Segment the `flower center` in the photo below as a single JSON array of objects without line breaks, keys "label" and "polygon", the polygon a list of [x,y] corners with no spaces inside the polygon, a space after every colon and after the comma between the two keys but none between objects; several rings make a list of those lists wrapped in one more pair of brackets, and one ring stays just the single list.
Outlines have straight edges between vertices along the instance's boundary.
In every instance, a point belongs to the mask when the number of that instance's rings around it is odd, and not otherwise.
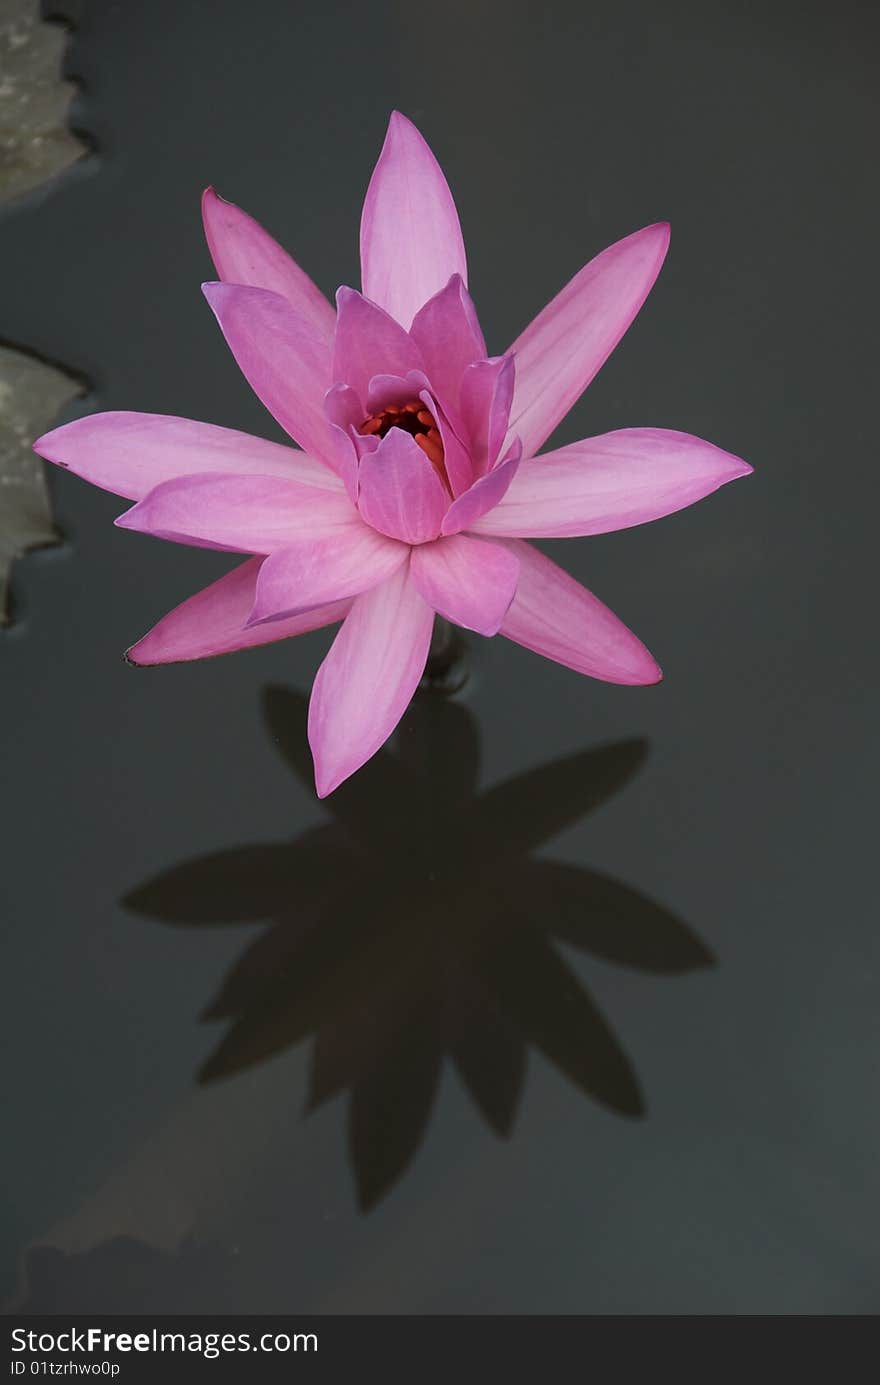
[{"label": "flower center", "polygon": [[445,484],[444,451],[441,436],[434,417],[420,400],[412,400],[402,405],[390,405],[380,413],[370,416],[360,425],[358,432],[365,436],[375,435],[383,439],[392,427],[397,427],[410,434],[432,464]]}]

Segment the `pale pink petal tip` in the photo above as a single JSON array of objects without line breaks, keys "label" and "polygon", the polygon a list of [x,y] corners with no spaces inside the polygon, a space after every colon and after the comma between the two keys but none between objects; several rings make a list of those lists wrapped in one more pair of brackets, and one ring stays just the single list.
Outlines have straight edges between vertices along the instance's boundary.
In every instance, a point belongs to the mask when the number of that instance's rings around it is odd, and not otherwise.
[{"label": "pale pink petal tip", "polygon": [[662,680],[662,671],[643,643],[594,595],[532,545],[521,540],[508,540],[507,545],[520,560],[520,574],[515,598],[500,627],[500,633],[538,654],[588,676],[607,682],[624,685],[652,685]]},{"label": "pale pink petal tip", "polygon": [[475,519],[472,526],[480,533],[502,536],[562,538],[604,533],[655,520],[685,508],[752,470],[739,458],[693,436],[672,430],[644,428],[622,430],[590,438],[526,461],[496,505]]},{"label": "pale pink petal tip", "polygon": [[262,626],[246,628],[244,622],[254,600],[256,583],[264,559],[258,557],[249,559],[208,587],[198,592],[166,615],[141,639],[125,653],[126,662],[133,666],[142,667],[193,661],[255,647],[298,635],[344,619],[351,606],[351,601],[341,601]]},{"label": "pale pink petal tip", "polygon": [[260,288],[279,293],[303,316],[310,321],[316,333],[330,345],[335,325],[335,314],[330,304],[310,278],[274,238],[246,212],[208,187],[202,195],[202,217],[206,239],[219,279],[231,283]]},{"label": "pale pink petal tip", "polygon": [[363,527],[355,510],[342,490],[323,490],[291,479],[275,476],[204,473],[180,477],[161,483],[115,521],[116,526],[187,544],[252,553],[270,553],[292,542],[332,537],[341,542]]},{"label": "pale pink petal tip", "polygon": [[516,376],[508,440],[515,434],[521,438],[525,457],[534,456],[600,369],[638,313],[663,264],[669,241],[669,223],[655,223],[613,244],[584,266],[537,316],[509,349],[516,359]]},{"label": "pale pink petal tip", "polygon": [[302,451],[225,428],[171,416],[124,411],[114,411],[88,415],[46,433],[33,445],[35,450],[49,461],[112,493],[138,501],[163,481],[207,472],[282,476],[325,489],[338,488],[338,481],[328,469]]},{"label": "pale pink petal tip", "polygon": [[739,479],[754,473],[754,469],[751,465],[742,459],[737,457],[732,454],[727,454],[730,456],[731,466],[728,480]]},{"label": "pale pink petal tip", "polygon": [[361,221],[360,242],[363,294],[387,310],[401,325],[408,329],[417,311],[457,273],[467,282],[465,250],[454,201],[439,164],[415,125],[397,111],[390,118],[386,137],[366,194]]}]

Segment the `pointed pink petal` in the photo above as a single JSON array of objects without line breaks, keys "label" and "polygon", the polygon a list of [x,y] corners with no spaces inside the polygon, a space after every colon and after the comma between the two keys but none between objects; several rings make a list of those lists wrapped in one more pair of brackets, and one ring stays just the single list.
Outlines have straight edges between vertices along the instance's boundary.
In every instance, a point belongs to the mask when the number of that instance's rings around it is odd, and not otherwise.
[{"label": "pointed pink petal", "polygon": [[600,369],[637,314],[657,276],[669,244],[669,226],[661,222],[633,234],[606,249],[586,265],[539,314],[509,349],[516,356],[516,382],[509,432],[521,437],[525,458],[534,455]]},{"label": "pointed pink petal", "polygon": [[329,346],[308,319],[297,313],[283,297],[267,290],[222,283],[207,283],[202,288],[240,369],[259,398],[289,435],[320,460],[332,467],[335,454],[323,406],[324,394],[331,385],[331,355]]},{"label": "pointed pink petal", "polygon": [[319,797],[325,797],[364,763],[380,748],[399,722],[424,672],[433,626],[433,612],[418,593],[404,566],[383,584],[356,598],[350,613],[315,678],[309,710],[309,739],[315,763],[316,786]]},{"label": "pointed pink petal", "polygon": [[458,418],[460,393],[463,374],[468,366],[486,356],[486,348],[474,305],[460,277],[457,273],[443,289],[428,301],[415,316],[410,331],[411,336],[420,348],[432,392],[453,418]]},{"label": "pointed pink petal", "polygon": [[127,652],[127,661],[140,666],[189,661],[270,643],[306,632],[343,619],[350,609],[351,601],[342,601],[298,615],[288,620],[247,628],[245,623],[252,607],[258,573],[264,560],[258,556],[243,563],[211,585],[195,594],[162,618],[152,630]]},{"label": "pointed pink petal", "polygon": [[412,549],[410,577],[430,607],[447,619],[487,637],[497,633],[514,597],[520,565],[516,554],[505,545],[458,534]]},{"label": "pointed pink petal", "polygon": [[343,538],[362,527],[358,514],[342,490],[322,490],[282,478],[261,476],[233,476],[212,473],[183,477],[160,484],[116,520],[117,526],[177,542],[241,552],[268,553],[302,538],[332,537]]},{"label": "pointed pink petal", "polygon": [[733,479],[749,474],[752,467],[727,452],[688,434],[663,429],[626,429],[589,439],[524,462],[502,500],[473,527],[480,533],[528,537],[569,537],[603,533],[654,520],[696,502]]},{"label": "pointed pink petal", "polygon": [[460,410],[463,426],[470,443],[470,449],[476,475],[482,475],[494,467],[507,434],[515,384],[515,360],[509,355],[476,362],[468,367],[462,379]]},{"label": "pointed pink petal", "polygon": [[310,278],[293,259],[256,221],[234,204],[225,200],[209,187],[202,196],[202,214],[206,238],[219,280],[264,289],[281,294],[300,315],[309,321],[317,334],[330,346],[335,328],[335,314],[332,306]]},{"label": "pointed pink petal", "polygon": [[325,489],[337,489],[339,482],[325,466],[301,451],[226,428],[171,416],[115,411],[83,417],[43,435],[34,444],[34,450],[48,460],[113,493],[137,500],[163,481],[207,471],[282,476]]},{"label": "pointed pink petal", "polygon": [[517,438],[511,448],[508,456],[491,471],[479,479],[449,507],[444,518],[441,531],[443,535],[452,535],[463,529],[468,529],[502,500],[520,465],[521,447]]},{"label": "pointed pink petal", "polygon": [[368,188],[361,218],[360,246],[363,294],[386,309],[403,326],[408,328],[416,312],[457,273],[467,282],[466,258],[458,217],[451,192],[436,159],[414,125],[398,112],[392,113],[383,147]]},{"label": "pointed pink petal", "polygon": [[596,597],[530,544],[516,540],[507,540],[509,547],[520,559],[520,575],[515,598],[500,628],[501,634],[535,652],[586,675],[608,682],[630,685],[654,684],[662,678],[661,670],[640,640]]},{"label": "pointed pink petal", "polygon": [[351,386],[363,401],[367,401],[370,381],[377,374],[404,378],[410,370],[424,371],[420,350],[409,335],[387,312],[352,289],[342,286],[337,292],[337,323],[333,353],[333,380]]},{"label": "pointed pink petal", "polygon": [[392,427],[373,454],[360,458],[358,509],[366,522],[384,534],[410,544],[418,544],[438,537],[445,512],[450,502],[449,494],[434,467],[410,435],[399,428]]},{"label": "pointed pink petal", "polygon": [[275,551],[263,563],[257,584],[254,606],[248,620],[249,625],[278,619],[367,591],[387,578],[409,558],[409,548],[376,532],[365,524],[361,523],[342,539],[337,535],[327,538],[303,537],[295,543]]}]

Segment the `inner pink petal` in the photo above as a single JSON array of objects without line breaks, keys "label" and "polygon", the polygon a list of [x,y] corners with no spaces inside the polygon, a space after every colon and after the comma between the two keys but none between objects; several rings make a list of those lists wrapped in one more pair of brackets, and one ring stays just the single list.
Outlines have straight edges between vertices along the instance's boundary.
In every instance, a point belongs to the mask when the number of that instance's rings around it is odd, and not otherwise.
[{"label": "inner pink petal", "polygon": [[421,351],[433,392],[448,415],[457,421],[462,377],[468,365],[486,356],[486,348],[474,305],[459,275],[455,274],[444,288],[424,305],[416,315],[409,332]]},{"label": "inner pink petal", "polygon": [[509,355],[474,362],[464,371],[461,390],[461,413],[464,433],[469,443],[476,475],[483,475],[495,465],[507,432],[514,389],[515,375],[514,358]]},{"label": "inner pink petal", "polygon": [[436,467],[411,435],[400,427],[394,425],[381,441],[375,452],[362,458],[360,466],[359,510],[364,520],[382,533],[410,544],[419,544],[438,537],[451,497]]},{"label": "inner pink petal", "polygon": [[334,382],[342,382],[356,391],[362,400],[366,400],[370,381],[374,375],[383,374],[405,377],[409,371],[424,370],[424,364],[418,347],[409,335],[389,314],[354,290],[343,286],[337,293],[337,324],[334,344],[332,373]]}]

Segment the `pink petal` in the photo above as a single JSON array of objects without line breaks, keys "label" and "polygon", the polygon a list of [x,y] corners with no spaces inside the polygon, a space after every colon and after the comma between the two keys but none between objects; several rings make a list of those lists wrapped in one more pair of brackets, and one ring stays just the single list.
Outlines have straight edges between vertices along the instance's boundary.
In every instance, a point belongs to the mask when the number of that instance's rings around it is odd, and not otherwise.
[{"label": "pink petal", "polygon": [[234,204],[225,200],[209,186],[202,196],[202,212],[205,234],[219,280],[264,289],[283,295],[300,315],[311,323],[315,332],[330,346],[335,328],[335,314],[331,305],[310,278],[291,257],[256,221]]},{"label": "pink petal", "polygon": [[315,678],[309,710],[309,739],[315,763],[317,794],[323,798],[369,759],[393,731],[410,701],[425,668],[433,626],[433,613],[412,584],[405,566],[379,586],[355,599],[352,609]]},{"label": "pink petal", "polygon": [[654,520],[698,501],[729,481],[748,474],[752,468],[738,458],[689,434],[659,429],[626,429],[589,439],[524,462],[502,500],[473,526],[480,533],[529,537],[568,537],[603,533]]},{"label": "pink petal", "polygon": [[457,418],[462,377],[467,367],[486,356],[486,348],[474,305],[460,277],[457,273],[442,290],[431,298],[417,313],[412,323],[410,334],[421,350],[432,393],[439,399],[441,406]]},{"label": "pink petal", "polygon": [[515,359],[510,355],[476,362],[468,367],[463,376],[461,391],[461,415],[464,428],[469,439],[475,474],[481,475],[490,470],[495,464],[507,434],[515,384]]},{"label": "pink petal", "polygon": [[212,473],[183,477],[160,484],[116,520],[116,526],[179,542],[240,552],[268,553],[303,538],[344,538],[362,527],[358,514],[342,490],[322,490],[283,478],[260,476],[233,476]]},{"label": "pink petal", "polygon": [[358,488],[357,475],[358,451],[351,431],[365,418],[365,412],[358,395],[347,385],[339,383],[326,392],[324,399],[324,409],[330,432],[333,449],[331,463],[335,472],[342,480],[353,504],[357,503]]},{"label": "pink petal", "polygon": [[430,391],[422,390],[419,397],[434,417],[440,434],[444,452],[443,466],[449,481],[453,496],[458,496],[467,490],[473,482],[474,474],[470,453],[460,440],[453,425]]},{"label": "pink petal", "polygon": [[596,597],[530,544],[516,540],[507,540],[509,547],[520,559],[520,575],[515,598],[500,628],[500,633],[529,649],[579,672],[604,681],[629,685],[654,684],[662,678],[661,670],[640,640]]},{"label": "pink petal", "polygon": [[444,514],[450,502],[450,496],[434,467],[410,435],[399,428],[392,427],[373,454],[362,456],[359,471],[359,510],[366,522],[384,534],[410,544],[419,544],[439,537]]},{"label": "pink petal", "polygon": [[383,148],[368,187],[361,220],[360,245],[363,294],[386,309],[403,326],[408,328],[416,312],[457,273],[467,282],[466,258],[457,212],[445,177],[424,139],[406,117],[395,111],[391,116]]},{"label": "pink petal", "polygon": [[428,380],[423,370],[411,370],[404,376],[385,373],[378,374],[370,378],[366,399],[366,415],[374,415],[383,412],[389,405],[406,403],[421,396],[422,392],[428,387]]},{"label": "pink petal", "polygon": [[295,616],[287,620],[246,628],[245,623],[253,604],[257,577],[264,559],[257,557],[244,562],[216,582],[192,596],[161,619],[153,629],[127,652],[127,661],[140,666],[189,661],[270,643],[306,632],[343,619],[351,607],[351,601],[342,601]]},{"label": "pink petal", "polygon": [[385,537],[361,523],[341,540],[337,535],[327,538],[303,537],[295,543],[275,551],[263,563],[257,584],[255,602],[247,624],[278,620],[299,612],[360,594],[383,581],[408,559],[410,548]]},{"label": "pink petal", "polygon": [[[368,415],[379,414],[391,404],[402,404],[418,398],[433,415],[440,433],[444,452],[443,464],[454,496],[466,490],[473,480],[473,470],[469,451],[461,442],[453,425],[429,388],[427,378],[423,371],[410,371],[405,377],[383,374],[372,377],[369,384],[367,410]],[[374,435],[359,436],[355,433],[354,440],[359,457],[374,452],[380,440]]]},{"label": "pink petal", "polygon": [[315,329],[310,320],[297,313],[283,297],[267,290],[222,283],[207,283],[202,288],[239,367],[258,397],[289,435],[320,460],[333,467],[335,453],[323,407],[324,395],[331,384],[331,353],[326,341]]},{"label": "pink petal", "polygon": [[519,559],[508,546],[459,534],[413,548],[410,567],[411,580],[431,607],[451,622],[490,637],[497,633],[514,597],[520,566]]},{"label": "pink petal", "polygon": [[163,481],[207,471],[281,476],[326,489],[338,489],[338,481],[326,467],[299,450],[226,428],[171,416],[129,412],[106,412],[81,418],[41,436],[33,447],[44,458],[109,491],[136,500]]},{"label": "pink petal", "polygon": [[516,356],[516,382],[509,432],[522,438],[524,457],[533,456],[594,377],[637,314],[657,276],[669,244],[669,227],[665,222],[647,227],[612,245],[587,264],[538,315],[509,350]]},{"label": "pink petal", "polygon": [[337,324],[333,354],[333,380],[351,386],[362,400],[367,400],[371,378],[378,375],[405,377],[409,371],[423,371],[424,367],[419,349],[406,331],[385,311],[353,289],[342,287],[337,292]]},{"label": "pink petal", "polygon": [[475,525],[479,519],[501,501],[512,481],[520,464],[521,447],[517,438],[506,458],[491,471],[479,479],[463,494],[457,498],[449,508],[443,520],[441,534],[451,535]]}]

